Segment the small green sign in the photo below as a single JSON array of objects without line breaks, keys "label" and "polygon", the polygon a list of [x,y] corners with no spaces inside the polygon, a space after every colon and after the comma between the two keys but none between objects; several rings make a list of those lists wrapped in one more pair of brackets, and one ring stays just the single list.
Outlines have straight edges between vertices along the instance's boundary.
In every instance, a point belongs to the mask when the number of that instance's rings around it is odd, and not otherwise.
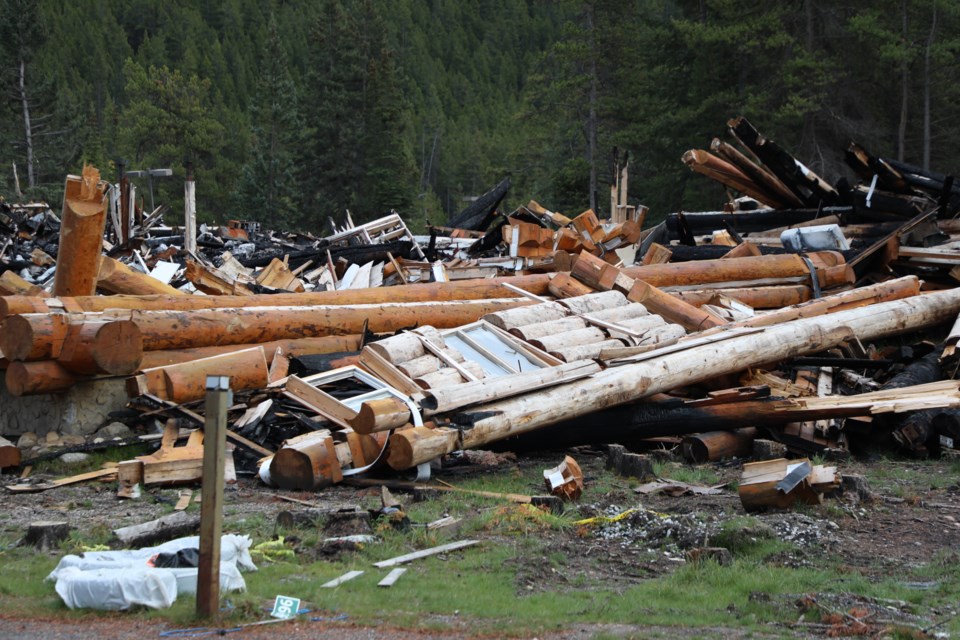
[{"label": "small green sign", "polygon": [[271,615],[273,617],[283,619],[287,619],[297,615],[300,607],[300,599],[279,595],[277,595]]}]

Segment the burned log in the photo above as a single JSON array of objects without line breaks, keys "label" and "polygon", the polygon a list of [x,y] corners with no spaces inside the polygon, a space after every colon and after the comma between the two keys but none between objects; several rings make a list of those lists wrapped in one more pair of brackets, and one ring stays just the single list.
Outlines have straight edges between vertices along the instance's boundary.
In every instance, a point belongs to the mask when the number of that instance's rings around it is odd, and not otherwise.
[{"label": "burned log", "polygon": [[[697,235],[704,235],[729,226],[740,233],[763,232],[773,228],[791,226],[833,216],[847,217],[853,214],[853,206],[836,206],[832,207],[801,209],[762,209],[754,211],[743,211],[731,213],[721,211],[711,212],[683,213],[683,218],[690,232]],[[667,215],[665,222],[671,239],[679,241],[681,232],[679,214],[674,213]]]},{"label": "burned log", "polygon": [[447,225],[450,227],[481,231],[488,227],[498,207],[505,197],[511,185],[510,178],[505,178],[495,186],[478,198],[457,215],[451,218]]}]

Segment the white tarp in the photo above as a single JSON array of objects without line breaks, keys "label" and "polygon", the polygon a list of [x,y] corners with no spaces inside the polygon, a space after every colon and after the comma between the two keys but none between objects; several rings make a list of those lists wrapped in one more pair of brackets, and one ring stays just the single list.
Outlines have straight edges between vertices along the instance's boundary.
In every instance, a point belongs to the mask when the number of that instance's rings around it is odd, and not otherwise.
[{"label": "white tarp", "polygon": [[[69,608],[89,608],[111,610],[127,609],[135,605],[164,609],[172,605],[179,593],[196,593],[197,568],[155,568],[148,564],[151,558],[160,553],[172,554],[182,549],[199,548],[199,538],[194,536],[174,540],[159,546],[137,550],[101,551],[65,556],[46,579],[56,581],[55,589]],[[240,570],[256,571],[256,567],[248,553],[252,542],[249,537],[229,534],[221,538],[220,589],[224,592],[246,589]]]}]

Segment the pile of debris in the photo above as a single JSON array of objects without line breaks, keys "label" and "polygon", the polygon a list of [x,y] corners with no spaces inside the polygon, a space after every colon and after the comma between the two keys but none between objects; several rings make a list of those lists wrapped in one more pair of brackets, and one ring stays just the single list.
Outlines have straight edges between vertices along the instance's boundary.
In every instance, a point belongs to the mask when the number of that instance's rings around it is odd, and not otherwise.
[{"label": "pile of debris", "polygon": [[[162,207],[145,216],[122,187],[107,185],[91,167],[67,180],[62,214],[36,206],[6,207],[0,225],[9,236],[0,252],[0,356],[8,393],[18,396],[67,393],[80,382],[124,378],[130,402],[121,420],[140,434],[163,433],[160,451],[118,465],[121,495],[132,495],[139,483],[197,480],[201,474],[204,381],[211,375],[228,375],[236,400],[228,415],[237,468],[282,489],[315,490],[374,469],[429,471],[430,463],[459,450],[499,446],[520,449],[595,444],[676,445],[694,461],[750,455],[756,439],[766,442],[770,460],[745,467],[740,493],[747,510],[817,501],[840,485],[837,467],[809,464],[807,455],[842,457],[852,448],[895,443],[926,456],[958,447],[960,386],[953,378],[960,308],[960,226],[951,218],[960,206],[960,190],[950,179],[850,147],[849,163],[869,184],[830,184],[740,118],[728,123],[739,148],[720,141],[682,157],[691,168],[744,195],[717,212],[672,214],[645,230],[646,208],[626,205],[626,166],[611,189],[612,220],[600,221],[592,209],[570,218],[532,202],[505,216],[499,209],[510,183],[505,180],[428,238],[413,235],[397,213],[320,238],[305,233],[283,234],[246,221],[196,230],[188,201],[184,227],[165,226]],[[8,442],[4,466],[20,465],[20,451]]]}]

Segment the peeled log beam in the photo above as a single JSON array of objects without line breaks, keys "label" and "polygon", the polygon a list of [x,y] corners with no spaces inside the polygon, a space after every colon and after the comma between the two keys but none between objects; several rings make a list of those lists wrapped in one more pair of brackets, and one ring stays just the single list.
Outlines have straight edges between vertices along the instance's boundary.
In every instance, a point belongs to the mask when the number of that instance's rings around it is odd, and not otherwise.
[{"label": "peeled log beam", "polygon": [[207,376],[230,376],[230,388],[235,391],[265,388],[269,382],[266,357],[262,347],[255,348],[163,368],[166,391],[163,397],[177,403],[183,403],[201,399],[205,396]]},{"label": "peeled log beam", "polygon": [[608,338],[602,329],[590,326],[582,329],[544,336],[531,341],[532,345],[544,351],[549,352],[564,348],[580,346],[600,342]]},{"label": "peeled log beam", "polygon": [[8,360],[36,361],[56,358],[64,368],[76,373],[90,375],[101,373],[116,375],[131,374],[139,368],[143,352],[142,337],[136,324],[128,320],[94,320],[84,321],[83,316],[74,316],[62,314],[36,314],[28,316],[14,316],[4,321],[0,335],[0,349]]},{"label": "peeled log beam", "polygon": [[427,462],[442,455],[452,452],[457,448],[458,433],[455,429],[438,428],[415,427],[394,432],[388,442],[388,453],[387,462],[390,467],[396,470],[407,469],[420,463],[411,461],[416,460]]},{"label": "peeled log beam", "polygon": [[623,306],[594,312],[589,314],[590,319],[600,320],[610,323],[620,323],[641,318],[652,314],[642,304],[630,302],[624,298],[627,303]]},{"label": "peeled log beam", "polygon": [[[100,312],[110,309],[163,310],[175,309],[180,311],[220,308],[240,308],[286,306],[343,305],[420,302],[435,302],[459,300],[482,300],[494,298],[510,298],[518,296],[501,285],[505,282],[537,295],[549,295],[548,286],[551,274],[532,275],[435,283],[424,283],[350,290],[271,294],[245,296],[231,295],[209,296],[176,296],[162,295],[140,296],[119,295],[109,296],[81,296],[62,301],[67,307],[88,312]],[[51,311],[45,301],[18,296],[0,297],[0,317],[23,313],[39,313]]]},{"label": "peeled log beam", "polygon": [[678,324],[689,331],[698,331],[704,329],[723,325],[724,321],[698,307],[688,304],[653,286],[641,280],[635,280],[627,296],[631,301],[643,304],[647,309],[672,323]]},{"label": "peeled log beam", "polygon": [[19,295],[26,296],[49,297],[50,294],[41,287],[30,283],[13,271],[9,270],[3,273],[0,277],[0,296]]},{"label": "peeled log beam", "polygon": [[792,193],[772,172],[757,164],[733,146],[715,137],[711,144],[711,150],[735,166],[748,176],[759,186],[769,193],[775,196],[789,207],[803,207],[803,202]]},{"label": "peeled log beam", "polygon": [[426,338],[433,345],[442,349],[446,346],[439,332],[432,326],[419,327],[416,331],[407,332],[371,343],[366,347],[391,363],[398,364],[422,357],[428,353],[421,338]]},{"label": "peeled log beam", "polygon": [[587,322],[581,318],[574,316],[551,321],[533,323],[526,325],[512,328],[508,332],[526,341],[530,341],[538,338],[580,329],[587,327]]},{"label": "peeled log beam", "polygon": [[[127,312],[140,328],[147,351],[249,343],[254,344],[285,339],[359,333],[365,329],[375,332],[386,332],[428,324],[444,328],[461,326],[475,321],[484,315],[519,305],[530,305],[530,300],[512,298],[499,300],[343,306],[287,307],[260,307],[236,309],[209,309],[189,311],[161,311]],[[34,351],[49,349],[42,334],[35,333],[25,346]],[[26,314],[14,317],[31,325],[45,326],[45,314]],[[84,314],[85,318],[98,319],[98,314]]]},{"label": "peeled log beam", "polygon": [[541,449],[545,446],[560,448],[636,440],[654,437],[682,436],[704,431],[742,429],[749,425],[772,426],[823,419],[873,415],[887,411],[908,411],[912,409],[932,406],[931,401],[949,407],[960,397],[959,382],[919,386],[847,396],[808,397],[787,399],[771,398],[740,400],[717,404],[684,403],[672,398],[665,402],[649,401],[621,405],[553,425],[509,439],[497,447],[523,451]]},{"label": "peeled log beam", "polygon": [[[810,277],[810,271],[803,259],[796,255],[765,255],[728,259],[706,260],[693,262],[646,265],[623,269],[623,275],[644,281],[651,285],[659,287],[694,285],[718,282],[734,282],[766,279],[771,278]],[[821,288],[854,283],[854,275],[839,252],[821,251],[806,254],[817,270]]]},{"label": "peeled log beam", "polygon": [[427,391],[421,405],[427,415],[448,412],[466,406],[500,399],[587,376],[600,371],[598,363],[581,361],[509,376],[486,379],[445,388],[435,389]]},{"label": "peeled log beam", "polygon": [[[455,430],[448,454],[456,447],[477,448],[501,439],[588,414],[612,406],[634,401],[672,389],[700,382],[762,364],[832,348],[852,336],[865,340],[874,340],[921,329],[952,320],[960,310],[960,289],[953,289],[824,316],[797,320],[766,328],[758,332],[734,337],[659,356],[646,355],[647,360],[608,369],[589,378],[536,393],[488,405],[450,416],[455,423],[462,425],[462,440],[457,442]],[[420,451],[412,441],[406,449],[412,453],[405,460],[391,452],[390,463],[393,468],[407,468],[436,457],[436,446]],[[409,463],[408,467],[394,466],[402,462]],[[400,431],[391,440],[404,437]]]},{"label": "peeled log beam", "polygon": [[[800,304],[761,314],[745,320],[728,324],[724,328],[769,326],[791,320],[834,313],[866,306],[877,303],[903,299],[918,295],[920,291],[920,280],[915,276],[907,276],[900,278],[826,296]],[[714,333],[722,329],[713,329]]]},{"label": "peeled log beam", "polygon": [[134,270],[125,264],[107,256],[101,256],[97,284],[97,288],[112,294],[149,295],[159,294],[175,296],[185,296],[186,294],[152,276]]},{"label": "peeled log beam", "polygon": [[360,434],[368,434],[376,432],[386,431],[400,427],[411,421],[411,412],[407,404],[398,398],[392,396],[387,398],[364,401],[356,415],[349,422],[354,431]]},{"label": "peeled log beam", "polygon": [[14,396],[22,396],[59,393],[69,390],[77,381],[77,377],[65,369],[55,361],[49,360],[31,362],[10,362],[6,370],[5,381],[7,390]]},{"label": "peeled log beam", "polygon": [[[317,490],[342,480],[341,466],[329,431],[322,430],[312,432],[290,439],[265,464],[269,464],[269,476],[272,484],[282,489],[297,490]],[[261,476],[265,475],[261,468]]]},{"label": "peeled log beam", "polygon": [[16,445],[1,437],[0,438],[0,469],[19,466],[21,459],[21,453],[19,449]]},{"label": "peeled log beam", "polygon": [[204,347],[172,350],[163,350],[146,352],[141,363],[142,370],[182,363],[234,352],[259,346],[263,347],[267,355],[268,363],[272,363],[277,350],[281,349],[285,356],[295,357],[350,352],[358,352],[363,337],[359,335],[348,335],[344,336],[332,336],[271,341],[259,344],[246,344]]},{"label": "peeled log beam", "polygon": [[67,334],[70,319],[67,315],[43,313],[37,314],[12,316],[4,320],[0,328],[0,349],[8,360],[29,361],[49,359],[59,356],[60,351]]},{"label": "peeled log beam", "polygon": [[695,306],[710,304],[712,299],[718,295],[734,298],[755,309],[779,309],[783,307],[802,303],[812,298],[812,292],[809,286],[803,285],[782,285],[778,286],[765,286],[730,288],[702,289],[679,291],[670,291],[669,288],[664,289],[673,296]]},{"label": "peeled log beam", "polygon": [[485,320],[491,324],[505,331],[538,323],[543,323],[567,318],[570,314],[566,307],[556,302],[539,303],[533,308],[519,308],[488,315]]},{"label": "peeled log beam", "polygon": [[143,339],[138,327],[134,322],[127,320],[113,320],[111,321],[93,321],[70,324],[57,360],[62,366],[71,372],[88,375],[100,374],[119,375],[129,375],[138,370],[141,364],[143,353]]},{"label": "peeled log beam", "polygon": [[690,169],[767,205],[776,208],[784,208],[790,201],[780,197],[777,192],[770,192],[728,161],[703,150],[689,150],[682,155],[682,160]]},{"label": "peeled log beam", "polygon": [[605,291],[601,292],[592,292],[587,295],[562,300],[558,302],[575,314],[589,314],[593,317],[604,318],[604,314],[613,312],[630,304],[626,299],[623,294],[615,291]]},{"label": "peeled log beam", "polygon": [[549,293],[558,299],[562,299],[581,296],[593,293],[593,290],[575,279],[567,272],[561,272],[551,279],[548,286]]},{"label": "peeled log beam", "polygon": [[132,397],[149,393],[174,402],[181,403],[203,398],[205,394],[205,383],[207,375],[226,375],[231,377],[231,387],[234,391],[267,387],[268,381],[268,367],[263,347],[258,347],[178,364],[144,370],[142,374],[127,380],[128,395]]},{"label": "peeled log beam", "polygon": [[549,354],[565,362],[572,362],[581,360],[598,358],[604,350],[617,348],[621,348],[625,345],[622,341],[615,339],[610,339],[586,345],[560,348]]},{"label": "peeled log beam", "polygon": [[[175,309],[182,311],[202,309],[306,305],[356,305],[365,304],[484,299],[514,296],[502,284],[507,283],[540,296],[548,295],[551,277],[564,278],[565,274],[561,273],[408,285],[351,290],[289,294],[242,296],[98,296],[76,297],[59,301],[64,308],[95,312],[111,309],[163,310]],[[771,255],[721,260],[705,260],[694,263],[639,265],[622,270],[626,275],[662,287],[776,278],[809,277],[809,269],[802,259],[795,255]],[[833,270],[828,274],[824,272],[827,267],[835,267],[842,263],[833,252],[816,252],[808,255],[820,273],[820,287],[825,288],[853,282],[853,275]],[[50,308],[45,300],[20,296],[2,296],[0,300],[0,319],[16,314],[49,312]],[[573,285],[580,296],[583,288]]]},{"label": "peeled log beam", "polygon": [[53,289],[53,296],[90,296],[94,294],[103,244],[103,235],[106,219],[105,183],[100,182],[99,172],[91,166],[84,166],[82,177],[70,176],[66,179],[59,240],[58,257]]}]

